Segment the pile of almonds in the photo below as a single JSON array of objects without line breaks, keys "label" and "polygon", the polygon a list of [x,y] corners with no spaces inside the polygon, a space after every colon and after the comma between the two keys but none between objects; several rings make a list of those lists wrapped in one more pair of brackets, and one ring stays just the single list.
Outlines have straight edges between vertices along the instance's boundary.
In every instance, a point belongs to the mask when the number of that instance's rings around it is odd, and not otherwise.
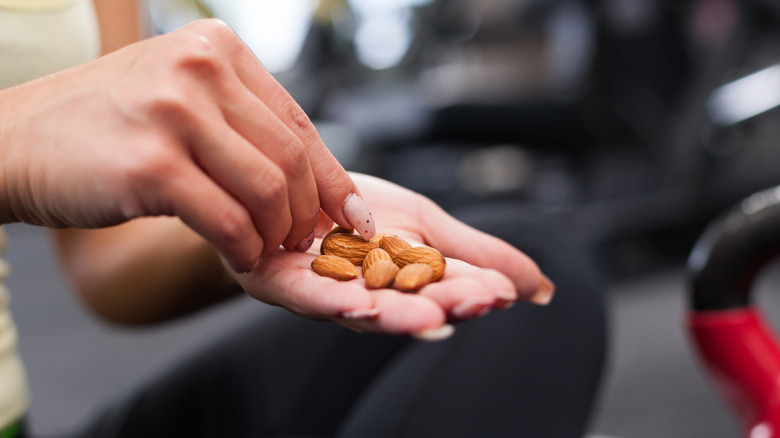
[{"label": "pile of almonds", "polygon": [[313,260],[311,265],[313,270],[320,275],[343,281],[354,279],[361,275],[356,266],[361,266],[367,287],[374,288],[394,287],[407,292],[417,291],[425,285],[440,279],[447,265],[442,254],[436,249],[426,246],[413,246],[396,235],[378,234],[369,240],[365,240],[351,230],[337,227],[323,239],[320,251],[322,255]]}]

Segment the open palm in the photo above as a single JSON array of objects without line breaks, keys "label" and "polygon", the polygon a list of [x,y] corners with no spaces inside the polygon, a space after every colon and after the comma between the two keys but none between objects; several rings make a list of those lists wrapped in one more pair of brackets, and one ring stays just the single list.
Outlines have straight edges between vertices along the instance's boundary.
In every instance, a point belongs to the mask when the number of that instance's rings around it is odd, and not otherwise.
[{"label": "open palm", "polygon": [[425,244],[439,249],[447,259],[447,269],[441,280],[423,287],[416,295],[392,289],[367,289],[362,277],[344,282],[317,275],[309,266],[320,250],[318,240],[307,253],[281,251],[266,259],[253,272],[237,276],[238,280],[248,294],[261,301],[282,307],[307,318],[332,320],[357,331],[409,334],[425,339],[437,339],[445,337],[453,331],[450,323],[481,316],[493,309],[506,308],[517,300],[530,300],[544,305],[552,296],[552,285],[540,272],[535,263],[521,252],[503,241],[459,222],[425,197],[386,181],[363,175],[352,175],[377,224],[378,232],[397,235],[414,244]]}]

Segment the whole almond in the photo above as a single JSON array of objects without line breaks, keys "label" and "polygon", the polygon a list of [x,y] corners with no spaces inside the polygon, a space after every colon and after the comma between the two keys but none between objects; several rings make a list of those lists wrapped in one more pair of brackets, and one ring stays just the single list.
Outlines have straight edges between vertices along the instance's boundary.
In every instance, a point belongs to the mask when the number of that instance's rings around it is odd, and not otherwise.
[{"label": "whole almond", "polygon": [[314,259],[311,264],[313,270],[320,275],[332,278],[341,281],[350,280],[359,277],[359,270],[349,260],[333,255],[321,255]]},{"label": "whole almond", "polygon": [[394,282],[396,275],[399,271],[400,268],[390,259],[380,259],[371,264],[369,269],[363,271],[363,276],[367,286],[371,288],[383,288],[391,286]]},{"label": "whole almond", "polygon": [[373,237],[369,239],[369,241],[374,242],[378,244],[386,234],[382,233],[376,233]]},{"label": "whole almond", "polygon": [[379,247],[385,250],[390,254],[393,259],[395,259],[398,253],[412,247],[409,243],[397,236],[393,235],[385,235],[379,243]]},{"label": "whole almond", "polygon": [[397,265],[402,268],[410,264],[423,263],[429,265],[433,271],[433,277],[432,281],[437,281],[443,276],[446,266],[446,261],[442,254],[434,248],[426,246],[419,246],[406,249],[400,252],[393,258]]},{"label": "whole almond", "polygon": [[362,264],[362,268],[364,273],[369,269],[371,265],[377,261],[382,260],[388,260],[392,262],[392,258],[388,252],[381,248],[374,248],[369,252],[363,260]]},{"label": "whole almond", "polygon": [[335,255],[346,259],[355,265],[361,265],[365,257],[372,249],[377,248],[377,244],[363,239],[359,235],[336,233],[327,236],[323,239],[321,247],[321,254],[326,255]]},{"label": "whole almond", "polygon": [[416,291],[433,281],[434,271],[430,265],[423,263],[412,263],[401,268],[395,276],[394,285],[398,288],[405,291]]}]

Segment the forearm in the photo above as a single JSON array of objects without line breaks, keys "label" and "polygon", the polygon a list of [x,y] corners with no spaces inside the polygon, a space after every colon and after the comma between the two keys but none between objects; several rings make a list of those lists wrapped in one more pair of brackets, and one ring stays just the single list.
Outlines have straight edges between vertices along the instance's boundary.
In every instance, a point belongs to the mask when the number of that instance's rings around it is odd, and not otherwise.
[{"label": "forearm", "polygon": [[188,314],[238,294],[241,290],[228,273],[215,250],[204,240],[175,218],[147,218],[132,221],[116,227],[95,230],[67,229],[55,231],[55,238],[62,265],[75,290],[92,311],[110,321],[123,324],[147,324],[160,322]]},{"label": "forearm", "polygon": [[101,43],[102,53],[106,54],[122,47],[138,41],[144,37],[144,27],[141,17],[141,6],[138,0],[93,0],[100,25],[101,35]]}]

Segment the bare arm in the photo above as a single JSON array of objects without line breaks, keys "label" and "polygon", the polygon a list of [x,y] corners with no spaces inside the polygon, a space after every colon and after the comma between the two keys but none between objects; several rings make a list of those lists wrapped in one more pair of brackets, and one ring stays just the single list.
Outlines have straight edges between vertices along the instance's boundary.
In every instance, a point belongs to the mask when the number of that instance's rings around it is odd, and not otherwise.
[{"label": "bare arm", "polygon": [[102,53],[106,54],[127,45],[140,40],[143,35],[143,24],[141,19],[140,6],[139,2],[135,0],[93,0],[95,8],[100,24]]},{"label": "bare arm", "polygon": [[241,289],[229,275],[216,251],[201,237],[176,218],[142,218],[111,228],[89,230],[72,228],[55,231],[55,240],[62,266],[82,299],[94,312],[111,321],[124,324],[146,324],[160,322],[187,314],[240,293]]},{"label": "bare arm", "polygon": [[[200,236],[177,219],[160,217],[138,219],[118,226],[100,229],[67,228],[54,230],[54,238],[63,269],[84,302],[96,313],[111,321],[126,324],[145,324],[159,322],[187,314],[240,293],[241,289],[226,271],[217,252]],[[135,0],[94,0],[101,31],[101,47],[104,54],[141,40],[144,32],[139,3]]]}]

